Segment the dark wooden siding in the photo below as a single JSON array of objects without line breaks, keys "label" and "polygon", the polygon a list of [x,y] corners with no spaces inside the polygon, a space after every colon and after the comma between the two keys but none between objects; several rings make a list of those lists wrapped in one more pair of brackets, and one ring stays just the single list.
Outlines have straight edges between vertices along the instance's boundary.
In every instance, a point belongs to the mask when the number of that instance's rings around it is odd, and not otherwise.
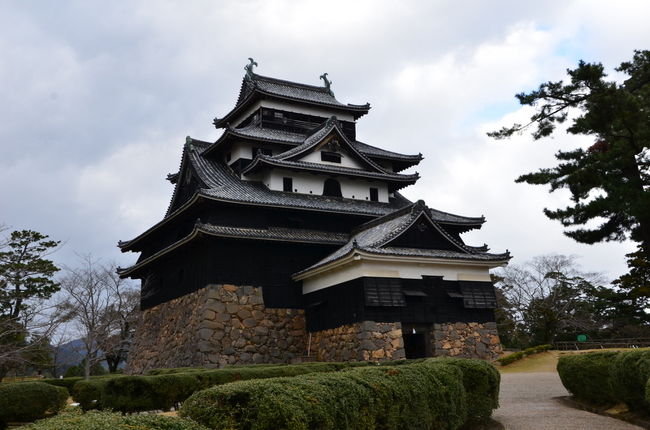
[{"label": "dark wooden siding", "polygon": [[150,275],[143,280],[142,289],[141,308],[145,309],[195,291],[209,284],[231,283],[238,285],[262,286],[265,302],[268,307],[288,308],[302,308],[302,295],[301,284],[290,279],[292,274],[312,264],[335,250],[336,246],[297,244],[248,240],[237,240],[208,237],[202,237],[160,259],[150,270]]},{"label": "dark wooden siding", "polygon": [[[462,297],[453,297],[448,293],[460,292],[460,281],[446,281],[439,277],[426,277],[422,279],[404,279],[388,278],[399,283],[405,293],[405,306],[372,306],[367,304],[364,292],[364,284],[368,278],[360,278],[305,295],[303,299],[307,318],[307,326],[310,331],[317,331],[336,327],[346,324],[368,320],[380,322],[399,322],[411,324],[427,324],[449,322],[487,322],[494,321],[494,309],[465,308]],[[494,291],[492,282],[470,282],[478,288]],[[417,295],[418,291],[426,295]]]}]

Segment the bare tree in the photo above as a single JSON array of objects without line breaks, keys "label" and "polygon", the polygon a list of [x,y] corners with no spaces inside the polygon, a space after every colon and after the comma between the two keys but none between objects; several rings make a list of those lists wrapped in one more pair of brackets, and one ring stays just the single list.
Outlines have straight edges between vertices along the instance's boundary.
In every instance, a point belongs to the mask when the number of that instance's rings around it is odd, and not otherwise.
[{"label": "bare tree", "polygon": [[23,371],[28,368],[37,369],[49,368],[52,360],[52,352],[49,340],[54,336],[61,324],[65,322],[66,316],[58,312],[58,307],[49,300],[42,299],[40,300],[32,300],[28,305],[24,307],[19,317],[15,318],[4,317],[0,319],[0,380],[10,371]]},{"label": "bare tree", "polygon": [[520,265],[512,264],[498,272],[496,277],[500,310],[505,318],[503,323],[510,326],[510,338],[529,337],[531,343],[551,343],[559,332],[574,331],[585,331],[597,329],[600,323],[590,311],[591,301],[589,294],[595,286],[603,283],[603,276],[598,273],[581,271],[574,256],[569,256],[552,254],[534,257],[532,260]]},{"label": "bare tree", "polygon": [[136,324],[138,320],[140,295],[138,290],[133,287],[132,283],[119,277],[117,273],[117,267],[114,263],[102,268],[107,287],[112,297],[112,302],[104,313],[105,322],[109,325],[108,336],[99,340],[102,351],[110,372],[118,371],[119,364],[126,361]]},{"label": "bare tree", "polygon": [[61,306],[62,310],[70,314],[72,323],[80,335],[84,346],[84,374],[87,379],[90,375],[90,370],[93,365],[109,358],[112,367],[115,371],[120,361],[124,359],[128,346],[133,309],[136,296],[131,286],[116,276],[114,265],[103,265],[88,255],[81,258],[81,265],[76,268],[66,268],[66,274],[61,282],[61,286],[67,297]]}]

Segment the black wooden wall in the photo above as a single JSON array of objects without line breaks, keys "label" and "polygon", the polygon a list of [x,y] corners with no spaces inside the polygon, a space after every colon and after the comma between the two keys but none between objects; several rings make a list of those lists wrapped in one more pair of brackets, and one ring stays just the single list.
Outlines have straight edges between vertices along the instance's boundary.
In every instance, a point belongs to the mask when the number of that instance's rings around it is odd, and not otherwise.
[{"label": "black wooden wall", "polygon": [[403,296],[402,303],[397,300],[384,301],[384,306],[370,305],[364,288],[370,278],[360,278],[308,294],[303,297],[307,320],[307,327],[311,332],[367,320],[379,322],[399,322],[413,324],[427,324],[449,322],[489,322],[495,319],[493,308],[477,308],[467,307],[461,295],[461,286],[464,282],[493,295],[494,288],[491,282],[446,281],[439,277],[426,277],[422,279],[391,279],[401,287]]},{"label": "black wooden wall", "polygon": [[266,306],[282,308],[302,308],[302,286],[291,279],[292,274],[307,267],[335,250],[337,245],[317,245],[268,241],[223,239],[207,236],[198,239],[162,258],[150,268],[150,274],[143,279],[141,293],[141,308],[146,309],[205,287],[209,284],[231,283],[238,285],[262,286]]}]

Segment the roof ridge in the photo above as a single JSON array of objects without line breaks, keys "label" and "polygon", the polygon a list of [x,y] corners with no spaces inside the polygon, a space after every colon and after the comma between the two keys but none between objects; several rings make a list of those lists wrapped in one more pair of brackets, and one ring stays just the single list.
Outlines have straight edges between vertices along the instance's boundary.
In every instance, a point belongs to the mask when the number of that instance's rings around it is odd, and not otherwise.
[{"label": "roof ridge", "polygon": [[[380,173],[388,175],[400,175],[397,173],[388,171],[364,154],[354,145],[354,141],[348,138],[340,126],[340,122],[335,115],[333,115],[325,121],[322,126],[322,129],[318,129],[304,140],[303,144],[277,155],[274,159],[283,161],[290,157],[297,155],[310,149],[314,146],[319,143],[321,138],[335,129],[339,135],[346,143],[350,150],[366,163]],[[327,130],[322,136],[317,134],[323,130]],[[417,172],[411,176],[420,178]],[[311,139],[314,141],[306,142]]]},{"label": "roof ridge", "polygon": [[479,217],[472,217],[460,215],[449,212],[448,212],[433,208],[429,208],[431,212],[432,211],[435,211],[439,213],[456,217],[471,219],[482,220],[482,223],[486,222],[485,216],[483,214]]},{"label": "roof ridge", "polygon": [[330,94],[326,87],[318,85],[314,85],[291,81],[284,79],[276,78],[268,76],[252,73],[251,77],[253,82],[257,79],[280,84],[291,86],[301,87],[306,89],[315,90],[328,94]]},{"label": "roof ridge", "polygon": [[362,224],[352,229],[351,233],[355,235],[391,220],[407,214],[407,213],[412,212],[414,208],[419,202],[424,202],[421,199],[402,208],[396,210],[387,214],[381,216]]}]

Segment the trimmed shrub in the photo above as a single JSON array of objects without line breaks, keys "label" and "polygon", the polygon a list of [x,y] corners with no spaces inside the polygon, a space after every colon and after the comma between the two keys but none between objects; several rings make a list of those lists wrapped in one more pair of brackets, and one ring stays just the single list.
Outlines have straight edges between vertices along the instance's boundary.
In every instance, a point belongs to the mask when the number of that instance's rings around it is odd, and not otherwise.
[{"label": "trimmed shrub", "polygon": [[611,381],[614,397],[618,400],[624,402],[633,410],[647,409],[650,404],[646,402],[646,387],[648,379],[650,376],[650,350],[646,349],[640,349],[638,350],[621,352],[614,358],[611,369]]},{"label": "trimmed shrub", "polygon": [[613,391],[611,375],[613,361],[620,353],[611,351],[598,352],[575,355],[561,356],[557,365],[557,370],[564,387],[577,398],[598,404],[614,403],[617,402],[617,398]]},{"label": "trimmed shrub", "polygon": [[507,365],[524,358],[524,357],[535,354],[547,351],[552,349],[552,345],[548,344],[544,344],[524,349],[524,350],[516,352],[505,357],[495,360],[504,366]]},{"label": "trimmed shrub", "polygon": [[176,374],[149,376],[127,376],[110,380],[101,386],[100,407],[122,412],[129,412],[153,410],[167,410],[183,401],[193,393],[201,388],[199,381],[192,373],[184,374]]},{"label": "trimmed shrub", "polygon": [[190,420],[172,417],[168,417],[159,415],[138,415],[126,416],[116,413],[101,411],[92,411],[84,413],[78,410],[73,410],[64,412],[52,418],[40,421],[20,428],[27,430],[97,430],[101,429],[122,430],[207,430],[206,428]]},{"label": "trimmed shrub", "polygon": [[60,379],[56,378],[43,379],[39,381],[48,384],[63,387],[65,387],[71,394],[74,384],[84,379],[83,377],[71,377],[69,378],[64,378]]},{"label": "trimmed shrub", "polygon": [[519,351],[514,353],[496,360],[498,362],[502,365],[504,366],[512,363],[521,359],[525,357],[525,355],[523,351]]},{"label": "trimmed shrub", "polygon": [[[468,422],[482,421],[486,418],[483,411],[487,404],[497,406],[498,374],[491,365],[474,360],[434,359],[422,362],[397,366],[379,366],[351,369],[342,372],[313,374],[295,377],[238,382],[211,388],[195,393],[181,407],[181,416],[189,417],[214,429],[277,429],[304,430],[312,428],[327,429],[393,429],[414,428],[431,429],[435,428],[456,429]],[[481,401],[481,406],[467,405],[477,400],[481,392],[491,399]],[[467,394],[465,385],[471,387],[471,395]],[[471,381],[476,375],[479,381],[477,385]]]},{"label": "trimmed shrub", "polygon": [[498,371],[494,366],[487,362],[479,360],[446,358],[438,360],[442,363],[450,364],[461,369],[463,376],[463,383],[467,396],[469,421],[473,423],[482,423],[487,421],[490,417],[494,409],[498,408],[499,402],[500,375]]},{"label": "trimmed shrub", "polygon": [[372,363],[360,362],[358,363],[308,363],[292,365],[252,366],[211,370],[199,370],[194,367],[191,371],[173,373],[174,369],[169,373],[162,372],[156,375],[143,375],[99,377],[86,381],[79,381],[73,385],[72,394],[75,401],[79,402],[84,410],[97,409],[109,409],[126,413],[151,410],[167,410],[183,401],[196,391],[213,386],[241,380],[260,379],[335,371],[351,367],[370,367]]},{"label": "trimmed shrub", "polygon": [[49,413],[56,413],[64,407],[69,396],[67,389],[39,382],[21,382],[23,383],[4,384],[0,385],[0,428],[4,428],[8,422],[23,422],[32,421],[44,417]]},{"label": "trimmed shrub", "polygon": [[85,411],[93,409],[102,409],[102,401],[101,403],[103,389],[107,382],[112,379],[106,378],[86,380],[77,381],[73,386],[71,394],[74,400],[80,404],[81,408]]},{"label": "trimmed shrub", "polygon": [[206,371],[210,370],[206,368],[186,367],[179,368],[172,368],[150,369],[144,374],[149,375],[161,375],[181,373],[199,372]]}]

